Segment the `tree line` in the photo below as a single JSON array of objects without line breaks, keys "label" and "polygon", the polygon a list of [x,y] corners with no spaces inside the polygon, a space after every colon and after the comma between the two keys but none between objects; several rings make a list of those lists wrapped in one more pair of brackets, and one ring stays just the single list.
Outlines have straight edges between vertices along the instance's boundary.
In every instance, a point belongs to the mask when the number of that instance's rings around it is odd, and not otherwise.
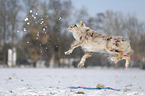
[{"label": "tree line", "polygon": [[[125,15],[120,12],[116,12],[109,10],[103,13],[98,13],[93,17],[89,15],[85,8],[79,9],[81,10],[76,10],[70,0],[66,1],[56,0],[43,1],[39,0],[23,0],[25,1],[17,0],[0,0],[0,37],[1,35],[0,42],[0,59],[4,67],[7,63],[7,50],[10,48],[17,48],[17,65],[20,65],[29,59],[33,62],[34,68],[38,60],[46,60],[46,66],[49,67],[51,59],[53,58],[55,63],[54,67],[61,67],[65,66],[60,62],[60,59],[71,58],[81,58],[84,52],[79,48],[75,49],[73,53],[69,56],[64,56],[64,52],[69,49],[70,46],[73,41],[73,37],[71,33],[66,28],[80,21],[84,21],[87,26],[99,32],[112,35],[117,35],[124,36],[128,40],[130,40],[131,45],[135,51],[135,52],[131,59],[132,66],[140,66],[136,64],[143,64],[142,59],[145,58],[145,49],[144,51],[145,43],[145,22],[142,22],[132,15]],[[106,66],[110,67],[112,65],[108,61],[106,56],[97,53],[87,60],[86,65],[99,66]],[[117,67],[122,66],[120,62]]]}]

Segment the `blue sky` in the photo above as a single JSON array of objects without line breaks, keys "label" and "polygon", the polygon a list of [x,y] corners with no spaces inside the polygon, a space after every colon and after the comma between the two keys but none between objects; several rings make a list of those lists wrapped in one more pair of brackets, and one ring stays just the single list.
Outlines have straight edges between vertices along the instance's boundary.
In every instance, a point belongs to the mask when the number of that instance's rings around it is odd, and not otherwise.
[{"label": "blue sky", "polygon": [[96,13],[102,12],[106,12],[108,10],[112,10],[116,12],[117,10],[117,12],[121,12],[125,15],[129,14],[134,15],[140,20],[140,21],[145,22],[145,0],[71,0],[73,4],[73,6],[77,9],[82,9],[80,8],[85,7],[87,10],[90,16],[95,16]]}]

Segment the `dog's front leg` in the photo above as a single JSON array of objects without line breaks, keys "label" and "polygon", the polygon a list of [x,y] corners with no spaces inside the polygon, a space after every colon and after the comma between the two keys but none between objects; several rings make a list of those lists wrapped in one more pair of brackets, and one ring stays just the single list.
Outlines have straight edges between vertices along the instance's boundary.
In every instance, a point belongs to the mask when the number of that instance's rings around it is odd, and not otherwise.
[{"label": "dog's front leg", "polygon": [[81,42],[75,41],[72,45],[70,49],[64,53],[68,55],[72,53],[73,50],[79,46],[82,46],[80,45],[84,42]]},{"label": "dog's front leg", "polygon": [[80,62],[78,66],[79,67],[85,66],[84,65],[84,63],[87,58],[92,56],[92,52],[89,52],[87,53],[82,57]]}]

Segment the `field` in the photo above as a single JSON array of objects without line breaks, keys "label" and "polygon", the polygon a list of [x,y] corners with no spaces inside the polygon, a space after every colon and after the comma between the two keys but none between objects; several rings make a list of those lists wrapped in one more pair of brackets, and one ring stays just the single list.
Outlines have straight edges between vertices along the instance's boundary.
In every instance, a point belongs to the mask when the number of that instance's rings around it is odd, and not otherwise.
[{"label": "field", "polygon": [[98,67],[96,68],[86,68],[88,69],[82,68],[73,69],[75,68],[68,69],[64,68],[57,69],[59,68],[50,69],[52,68],[4,68],[0,68],[0,96],[145,96],[145,70],[136,69],[136,68],[123,69],[103,68]]}]

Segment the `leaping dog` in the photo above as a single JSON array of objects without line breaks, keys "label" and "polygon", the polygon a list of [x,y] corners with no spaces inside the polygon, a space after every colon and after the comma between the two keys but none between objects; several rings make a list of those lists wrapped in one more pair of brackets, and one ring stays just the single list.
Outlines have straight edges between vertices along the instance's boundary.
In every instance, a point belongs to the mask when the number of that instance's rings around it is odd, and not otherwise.
[{"label": "leaping dog", "polygon": [[110,61],[112,61],[116,63],[120,60],[125,59],[126,61],[125,65],[127,69],[129,64],[130,58],[130,57],[134,52],[131,47],[130,42],[125,40],[122,36],[111,36],[106,34],[102,34],[93,30],[88,27],[86,27],[84,23],[81,20],[79,24],[76,24],[72,27],[68,27],[68,30],[72,32],[73,36],[75,39],[75,40],[72,44],[70,49],[66,52],[64,53],[68,55],[68,54],[72,53],[73,50],[78,47],[81,46],[82,48],[85,52],[85,54],[81,59],[80,64],[79,62],[78,67],[82,67],[84,65],[85,61],[88,57],[91,57],[92,53],[95,52],[107,53],[111,54],[109,56]]}]

